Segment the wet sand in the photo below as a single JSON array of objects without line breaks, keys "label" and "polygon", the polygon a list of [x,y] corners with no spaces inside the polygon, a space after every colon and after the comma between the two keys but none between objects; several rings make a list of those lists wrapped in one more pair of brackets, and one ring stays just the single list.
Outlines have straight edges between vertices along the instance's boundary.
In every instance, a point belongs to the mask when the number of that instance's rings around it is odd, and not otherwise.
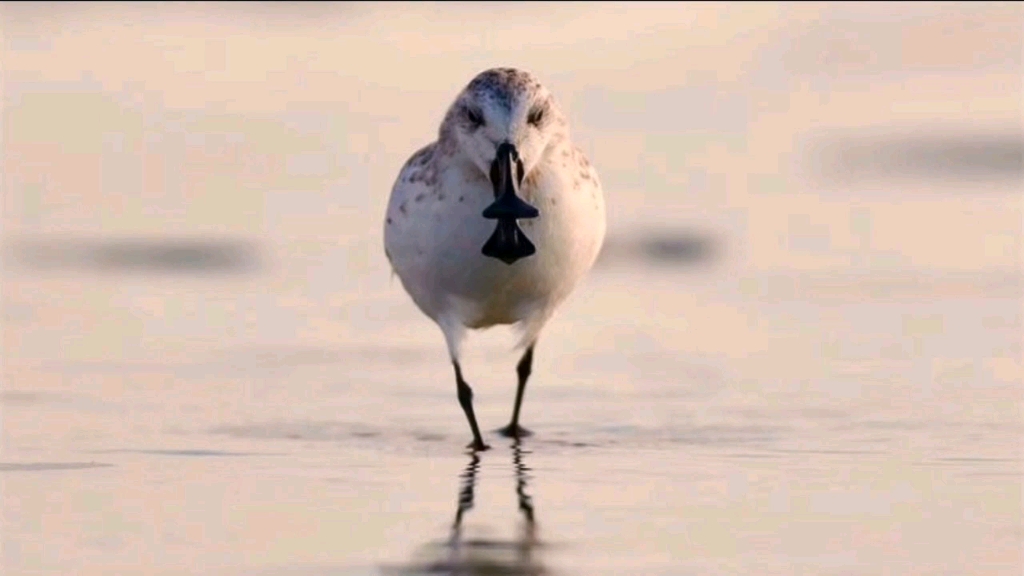
[{"label": "wet sand", "polygon": [[[512,7],[476,6],[461,16],[440,5],[69,5],[3,5],[3,105],[2,386],[0,390],[0,571],[4,574],[348,575],[353,574],[1017,574],[1022,570],[1021,435],[1022,62],[1024,12],[1018,4],[713,5],[563,5],[545,22],[534,5]],[[522,417],[535,434],[518,445],[490,433],[493,449],[473,458],[440,333],[410,302],[382,256],[380,218],[397,168],[432,132],[455,91],[478,70],[501,62],[538,72],[567,107],[577,139],[599,169],[609,202],[609,240],[598,266],[543,334]],[[465,369],[484,429],[504,425],[515,393],[513,338],[496,328],[470,342]]]}]

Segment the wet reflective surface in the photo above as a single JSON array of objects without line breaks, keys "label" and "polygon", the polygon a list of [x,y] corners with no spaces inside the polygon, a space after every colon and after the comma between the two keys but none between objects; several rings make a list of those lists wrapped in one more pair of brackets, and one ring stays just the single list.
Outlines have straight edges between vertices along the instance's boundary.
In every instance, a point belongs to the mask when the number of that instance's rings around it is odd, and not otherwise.
[{"label": "wet reflective surface", "polygon": [[474,498],[481,453],[471,453],[467,467],[461,475],[462,481],[454,523],[446,540],[425,545],[414,562],[395,570],[385,568],[385,574],[405,575],[450,574],[483,575],[504,574],[511,575],[535,575],[552,574],[542,563],[545,544],[540,537],[532,499],[528,493],[529,469],[524,462],[524,450],[520,442],[513,440],[511,448],[515,473],[515,492],[522,519],[513,539],[465,538],[463,531],[464,516],[474,507]]}]

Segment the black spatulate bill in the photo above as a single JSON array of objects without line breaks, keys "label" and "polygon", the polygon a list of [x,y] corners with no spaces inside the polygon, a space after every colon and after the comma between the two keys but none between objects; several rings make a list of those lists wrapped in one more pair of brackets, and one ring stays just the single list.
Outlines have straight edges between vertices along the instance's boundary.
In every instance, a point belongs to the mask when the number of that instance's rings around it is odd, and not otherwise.
[{"label": "black spatulate bill", "polygon": [[482,248],[482,253],[486,256],[496,258],[510,265],[519,259],[527,257],[535,253],[536,249],[534,245],[518,226],[514,219],[499,219],[496,230]]},{"label": "black spatulate bill", "polygon": [[496,157],[491,166],[490,177],[494,189],[495,201],[482,212],[484,218],[497,220],[496,230],[482,248],[481,252],[486,256],[496,258],[510,265],[522,258],[528,257],[536,252],[536,248],[519,227],[516,220],[539,217],[539,210],[518,197],[517,193],[522,182],[524,170],[516,148],[510,143],[504,142],[498,148]]}]

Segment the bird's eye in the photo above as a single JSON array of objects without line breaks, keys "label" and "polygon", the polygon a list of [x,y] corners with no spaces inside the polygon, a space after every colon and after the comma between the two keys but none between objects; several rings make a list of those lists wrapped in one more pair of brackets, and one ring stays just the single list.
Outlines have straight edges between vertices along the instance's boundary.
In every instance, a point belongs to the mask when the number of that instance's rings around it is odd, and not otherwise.
[{"label": "bird's eye", "polygon": [[543,108],[535,108],[530,111],[527,119],[529,124],[535,126],[539,126],[543,120],[544,116],[544,112]]},{"label": "bird's eye", "polygon": [[474,128],[478,128],[484,124],[484,119],[481,112],[472,108],[466,108],[466,116],[469,121],[473,126]]}]

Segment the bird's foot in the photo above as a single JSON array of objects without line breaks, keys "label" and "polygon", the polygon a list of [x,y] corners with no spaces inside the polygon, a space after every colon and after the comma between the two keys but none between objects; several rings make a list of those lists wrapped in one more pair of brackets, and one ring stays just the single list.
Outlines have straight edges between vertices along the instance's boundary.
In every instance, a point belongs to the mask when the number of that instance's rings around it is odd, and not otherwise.
[{"label": "bird's foot", "polygon": [[531,436],[533,433],[529,430],[517,424],[510,424],[497,430],[498,433],[506,437],[519,439]]},{"label": "bird's foot", "polygon": [[490,446],[486,444],[481,440],[477,439],[467,445],[466,448],[476,452],[489,450]]}]

